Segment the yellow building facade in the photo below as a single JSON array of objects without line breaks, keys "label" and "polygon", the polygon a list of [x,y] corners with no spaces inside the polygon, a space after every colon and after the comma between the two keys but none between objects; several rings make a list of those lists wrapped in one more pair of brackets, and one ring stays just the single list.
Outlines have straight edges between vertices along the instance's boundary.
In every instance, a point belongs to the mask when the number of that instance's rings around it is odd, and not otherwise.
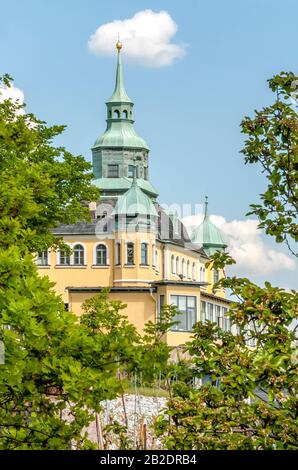
[{"label": "yellow building facade", "polygon": [[101,199],[96,203],[89,203],[92,222],[58,226],[54,231],[71,249],[71,256],[66,252],[45,251],[38,254],[37,263],[40,274],[48,276],[55,284],[57,293],[61,295],[67,308],[77,314],[81,315],[83,302],[108,286],[110,298],[120,300],[127,305],[124,312],[141,333],[148,321],[156,322],[163,305],[176,305],[178,324],[166,336],[167,343],[176,347],[189,339],[194,324],[199,320],[210,320],[229,330],[228,320],[225,316],[229,303],[222,290],[213,291],[213,285],[223,274],[206,265],[213,251],[225,249],[226,245],[221,233],[209,220],[206,200],[204,222],[189,235],[181,222],[175,215],[167,213],[158,203],[157,194],[149,179],[149,149],[146,143],[134,130],[133,105],[124,88],[119,45],[115,88],[112,96],[107,102],[107,128],[104,134],[97,139],[92,149],[93,158],[94,184],[101,188]]}]

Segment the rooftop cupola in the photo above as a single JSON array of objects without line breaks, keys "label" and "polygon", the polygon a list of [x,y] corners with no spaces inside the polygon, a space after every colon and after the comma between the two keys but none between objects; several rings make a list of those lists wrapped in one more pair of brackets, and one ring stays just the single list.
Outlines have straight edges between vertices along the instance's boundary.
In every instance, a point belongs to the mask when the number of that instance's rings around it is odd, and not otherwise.
[{"label": "rooftop cupola", "polygon": [[218,251],[224,250],[227,246],[224,236],[221,230],[212,223],[209,217],[208,210],[208,195],[205,198],[205,205],[204,218],[202,223],[198,227],[194,229],[191,237],[191,241],[195,244],[203,248],[208,255],[212,255],[215,251],[220,250]]},{"label": "rooftop cupola", "polygon": [[116,224],[120,230],[127,229],[128,225],[130,230],[136,231],[149,228],[150,230],[155,229],[158,216],[156,209],[150,197],[145,194],[145,193],[138,185],[136,177],[136,168],[134,168],[134,177],[130,189],[118,199],[113,212],[116,220]]}]

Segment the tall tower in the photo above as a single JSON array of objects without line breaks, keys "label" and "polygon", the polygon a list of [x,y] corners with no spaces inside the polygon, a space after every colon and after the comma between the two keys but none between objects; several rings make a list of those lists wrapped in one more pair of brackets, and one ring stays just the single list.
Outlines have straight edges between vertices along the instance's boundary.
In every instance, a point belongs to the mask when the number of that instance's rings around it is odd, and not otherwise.
[{"label": "tall tower", "polygon": [[151,184],[149,180],[149,170],[148,159],[149,149],[144,139],[139,136],[134,129],[133,108],[134,104],[128,96],[125,89],[123,78],[121,59],[121,54],[122,44],[118,41],[116,45],[117,51],[117,62],[116,79],[114,91],[110,99],[106,102],[107,110],[107,126],[105,132],[95,142],[92,148],[93,170],[95,177],[94,184],[102,189],[101,199],[116,199],[130,188],[136,166],[137,185],[149,196],[154,200],[158,195],[155,189]]}]

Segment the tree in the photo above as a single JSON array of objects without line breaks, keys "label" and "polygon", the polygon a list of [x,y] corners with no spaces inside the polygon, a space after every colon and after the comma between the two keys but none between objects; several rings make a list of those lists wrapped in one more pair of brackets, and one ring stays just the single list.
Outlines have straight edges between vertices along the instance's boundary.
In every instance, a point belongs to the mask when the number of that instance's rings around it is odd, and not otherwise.
[{"label": "tree", "polygon": [[[236,301],[231,304],[228,314],[230,318],[233,333],[224,331],[211,322],[197,324],[194,329],[194,338],[185,347],[188,357],[188,376],[203,383],[197,388],[183,384],[177,384],[168,406],[170,425],[164,416],[159,417],[156,425],[158,434],[163,435],[165,448],[173,449],[298,449],[297,419],[298,415],[298,357],[297,344],[298,312],[298,295],[294,290],[287,292],[266,282],[262,288],[245,278],[225,277],[215,287],[229,288]],[[297,239],[297,226],[295,218],[297,210],[298,117],[288,100],[291,83],[298,79],[292,73],[282,73],[269,80],[270,89],[277,92],[277,100],[272,106],[257,112],[255,119],[245,118],[241,128],[248,136],[243,151],[247,163],[261,162],[268,180],[268,186],[261,196],[262,204],[252,205],[252,213],[258,215],[262,227],[279,242],[285,241],[288,245]],[[211,261],[215,269],[223,269],[226,265],[234,263],[227,253],[216,252]],[[183,375],[185,376],[185,364],[183,364]]]},{"label": "tree", "polygon": [[295,103],[291,105],[291,96],[297,97],[298,79],[293,73],[282,72],[268,81],[270,90],[276,93],[276,100],[273,105],[256,112],[254,118],[245,117],[241,124],[242,132],[248,136],[242,152],[245,156],[245,163],[253,164],[259,163],[268,181],[268,187],[261,195],[261,204],[252,204],[250,214],[256,214],[260,221],[259,227],[265,229],[266,233],[274,237],[277,243],[286,242],[290,250],[294,254],[290,244],[291,239],[297,242],[298,238],[298,227],[297,223],[298,209],[298,119],[296,110],[298,102],[293,99]]},{"label": "tree", "polygon": [[[75,157],[62,147],[54,148],[52,140],[63,131],[63,126],[48,127],[33,115],[26,114],[23,105],[7,100],[0,103],[0,339],[4,343],[5,363],[0,365],[0,449],[67,449],[73,446],[79,449],[94,446],[83,432],[83,428],[88,425],[98,411],[102,400],[114,398],[123,391],[123,382],[116,373],[138,366],[147,353],[158,364],[161,351],[160,362],[166,362],[168,349],[162,344],[162,335],[170,321],[153,329],[149,324],[149,335],[142,338],[121,313],[125,305],[120,302],[109,302],[107,292],[86,302],[81,322],[72,312],[66,312],[61,298],[54,293],[54,285],[49,279],[38,275],[33,255],[42,249],[63,246],[63,240],[57,239],[51,230],[59,223],[73,223],[88,219],[89,215],[86,201],[97,200],[99,191],[91,185],[92,175],[90,165],[81,156]],[[6,76],[1,80],[2,86],[10,86],[10,78]]]}]

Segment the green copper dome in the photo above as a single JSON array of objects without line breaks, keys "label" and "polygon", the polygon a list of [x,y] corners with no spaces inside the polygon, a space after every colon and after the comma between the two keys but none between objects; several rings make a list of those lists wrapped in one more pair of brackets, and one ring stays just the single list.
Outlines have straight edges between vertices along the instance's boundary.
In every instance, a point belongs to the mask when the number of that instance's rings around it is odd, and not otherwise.
[{"label": "green copper dome", "polygon": [[114,215],[123,216],[123,215],[130,216],[141,216],[158,217],[158,215],[154,205],[150,197],[146,195],[138,185],[135,178],[132,183],[131,188],[122,196],[118,200],[113,211]]},{"label": "green copper dome", "polygon": [[194,229],[191,237],[192,242],[197,245],[202,246],[208,255],[212,255],[215,251],[224,249],[228,246],[221,230],[212,223],[209,217],[208,210],[208,197],[206,196],[204,220],[198,227]]},{"label": "green copper dome", "polygon": [[110,148],[121,147],[150,150],[144,139],[137,134],[133,126],[133,103],[127,94],[124,85],[122,67],[120,53],[120,49],[118,49],[118,54],[115,89],[111,97],[106,103],[107,107],[107,127],[105,132],[95,142],[93,148]]},{"label": "green copper dome", "polygon": [[97,139],[94,144],[94,148],[103,147],[118,147],[139,148],[149,150],[148,146],[144,139],[137,135],[132,125],[133,121],[127,122],[129,121],[124,122],[120,119],[119,122],[108,123],[107,129],[104,134]]}]

